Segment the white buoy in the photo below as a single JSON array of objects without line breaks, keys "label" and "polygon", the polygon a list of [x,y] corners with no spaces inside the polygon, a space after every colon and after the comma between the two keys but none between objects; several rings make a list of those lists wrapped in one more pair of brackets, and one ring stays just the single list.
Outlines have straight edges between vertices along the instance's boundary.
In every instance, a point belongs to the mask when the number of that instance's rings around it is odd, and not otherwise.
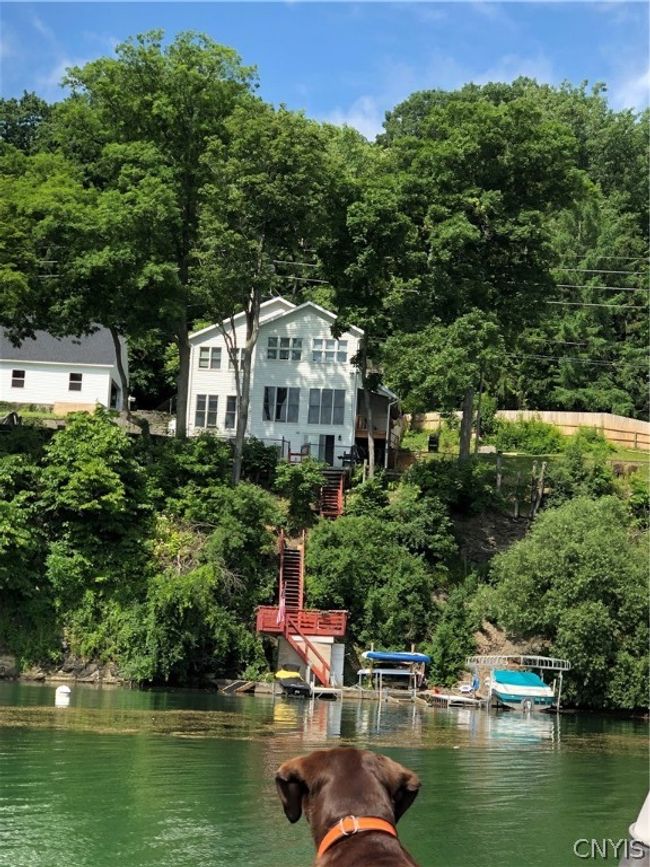
[{"label": "white buoy", "polygon": [[71,689],[66,685],[58,686],[55,692],[55,707],[68,707],[70,703]]}]

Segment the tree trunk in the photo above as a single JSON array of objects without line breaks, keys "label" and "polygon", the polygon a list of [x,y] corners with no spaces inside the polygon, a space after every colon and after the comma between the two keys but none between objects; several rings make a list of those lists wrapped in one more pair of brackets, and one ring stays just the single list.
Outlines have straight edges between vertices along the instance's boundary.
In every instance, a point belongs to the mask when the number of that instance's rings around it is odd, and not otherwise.
[{"label": "tree trunk", "polygon": [[178,329],[176,337],[177,346],[179,351],[179,372],[177,378],[176,427],[176,437],[183,438],[187,436],[187,405],[189,384],[190,364],[190,347],[188,337],[188,331],[184,322]]},{"label": "tree trunk", "polygon": [[479,390],[477,403],[476,426],[476,434],[474,448],[474,453],[477,454],[479,447],[481,431],[481,409],[483,390],[484,385],[482,372],[481,371]]},{"label": "tree trunk", "polygon": [[374,435],[371,392],[364,376],[363,381],[363,390],[366,415],[368,438],[368,475],[370,479],[374,476],[375,464],[375,444]]},{"label": "tree trunk", "polygon": [[460,441],[459,460],[462,461],[468,459],[470,455],[471,436],[473,423],[473,411],[474,387],[469,387],[465,393],[462,404],[462,413],[460,435]]},{"label": "tree trunk", "polygon": [[[247,332],[245,345],[242,349],[241,368],[241,386],[239,392],[239,401],[233,459],[233,469],[232,478],[235,485],[240,482],[243,453],[250,403],[250,388],[252,355],[259,333],[259,317],[261,297],[260,291],[252,288],[249,300],[246,315]],[[240,378],[239,361],[235,356],[235,377]]]},{"label": "tree trunk", "polygon": [[117,369],[120,380],[120,385],[122,393],[122,409],[120,414],[127,418],[130,418],[129,403],[129,384],[122,360],[122,347],[119,339],[120,335],[115,327],[111,326],[109,329],[115,351]]}]

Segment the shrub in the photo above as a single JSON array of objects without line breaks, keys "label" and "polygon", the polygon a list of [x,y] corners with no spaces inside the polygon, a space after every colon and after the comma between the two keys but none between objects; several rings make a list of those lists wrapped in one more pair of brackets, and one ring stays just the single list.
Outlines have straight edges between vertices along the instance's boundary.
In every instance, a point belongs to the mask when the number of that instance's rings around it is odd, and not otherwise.
[{"label": "shrub", "polygon": [[364,515],[380,517],[389,501],[380,473],[378,473],[355,487],[347,497],[346,508],[346,514],[353,515]]},{"label": "shrub", "polygon": [[436,685],[453,686],[466,666],[466,658],[474,653],[476,645],[474,634],[479,624],[469,603],[476,584],[475,576],[469,576],[464,583],[451,591],[441,613],[430,644],[424,651],[430,653],[432,660],[430,674]]},{"label": "shrub", "polygon": [[307,589],[310,605],[321,608],[344,609],[350,611],[350,633],[360,642],[375,641],[385,647],[402,649],[410,643],[425,640],[436,612],[432,602],[434,580],[421,559],[407,551],[395,539],[390,525],[378,518],[365,516],[344,516],[334,521],[320,521],[311,533],[307,550]]},{"label": "shrub", "polygon": [[613,470],[608,464],[606,458],[608,448],[604,451],[599,447],[594,448],[594,442],[577,435],[569,439],[560,458],[550,463],[547,470],[547,483],[552,490],[547,503],[556,506],[578,496],[584,496],[595,498],[612,494],[615,489]]},{"label": "shrub", "polygon": [[489,508],[497,507],[503,502],[495,487],[495,469],[475,457],[460,463],[454,460],[440,460],[420,461],[410,467],[403,477],[405,482],[417,485],[426,496],[431,496],[438,499],[452,510],[459,513],[477,513]]},{"label": "shrub", "polygon": [[244,442],[242,458],[242,478],[269,489],[274,486],[279,455],[276,446],[266,446],[262,441],[252,437]]},{"label": "shrub", "polygon": [[527,419],[521,418],[514,422],[503,419],[497,419],[495,423],[495,432],[490,438],[490,442],[494,443],[499,451],[506,452],[519,452],[532,455],[553,454],[560,452],[566,439],[555,426],[546,423],[537,418]]},{"label": "shrub", "polygon": [[280,462],[277,467],[275,486],[276,491],[288,499],[288,523],[290,531],[297,531],[310,525],[313,520],[312,506],[316,497],[318,490],[323,483],[323,474],[324,464],[308,457],[297,463]]},{"label": "shrub", "polygon": [[[647,554],[645,545],[631,534],[628,513],[624,503],[613,497],[603,497],[597,500],[579,497],[557,508],[547,510],[538,517],[529,535],[493,560],[492,575],[497,583],[494,601],[500,624],[516,637],[543,638],[549,641],[553,655],[569,657],[573,667],[566,679],[566,698],[581,706],[596,708],[619,706],[631,708],[645,705],[647,690],[634,687],[624,690],[625,671],[643,666],[647,657],[648,635]],[[642,682],[635,676],[634,684]]]}]

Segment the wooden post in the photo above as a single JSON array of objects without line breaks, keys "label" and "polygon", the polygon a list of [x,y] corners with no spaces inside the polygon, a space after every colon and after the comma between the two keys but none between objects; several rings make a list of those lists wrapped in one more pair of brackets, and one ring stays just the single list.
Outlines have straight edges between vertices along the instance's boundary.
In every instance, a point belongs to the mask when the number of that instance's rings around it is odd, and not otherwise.
[{"label": "wooden post", "polygon": [[547,465],[547,462],[542,462],[540,472],[539,479],[538,477],[534,502],[530,517],[530,521],[534,518],[541,504],[543,496],[544,478]]},{"label": "wooden post", "polygon": [[521,473],[519,470],[516,475],[515,490],[514,506],[514,510],[513,515],[514,519],[519,519],[519,488],[521,477]]},{"label": "wooden post", "polygon": [[501,452],[497,452],[496,461],[496,488],[497,492],[501,492],[502,480],[502,456]]},{"label": "wooden post", "polygon": [[534,505],[536,493],[537,461],[534,461],[532,466],[531,475],[530,501],[529,510],[529,520],[532,516],[532,512]]}]

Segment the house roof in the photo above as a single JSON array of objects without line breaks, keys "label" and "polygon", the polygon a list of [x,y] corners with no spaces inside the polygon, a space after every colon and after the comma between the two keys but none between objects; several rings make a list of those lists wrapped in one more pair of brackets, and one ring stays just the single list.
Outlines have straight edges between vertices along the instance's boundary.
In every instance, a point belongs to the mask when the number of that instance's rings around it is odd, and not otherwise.
[{"label": "house roof", "polygon": [[[315,311],[324,318],[329,319],[332,323],[337,319],[337,315],[317,304],[311,301],[307,301],[289,310],[272,315],[265,320],[264,324],[275,321],[286,316],[295,314],[306,309],[311,309]],[[363,330],[353,325],[345,327],[345,330],[357,336],[363,336]]]},{"label": "house roof", "polygon": [[[292,315],[306,309],[312,309],[322,317],[334,322],[337,318],[336,314],[311,301],[296,305],[282,296],[277,296],[264,302],[260,306],[260,326],[276,321],[286,316]],[[189,340],[206,334],[216,329],[218,325],[214,324],[190,334]],[[357,336],[363,336],[363,330],[351,324],[345,330]],[[264,315],[268,308],[280,304],[286,308],[267,315]],[[244,315],[243,311],[233,317],[235,321],[240,320]],[[224,323],[229,324],[229,320],[225,319]]]},{"label": "house roof", "polygon": [[[261,303],[260,308],[260,324],[271,320],[276,314],[268,315],[267,311],[269,307],[278,305],[278,303],[285,306],[285,311],[280,311],[280,315],[290,312],[296,308],[295,304],[281,296],[276,296]],[[213,324],[191,333],[188,336],[190,340],[199,336],[202,336],[218,328],[218,324]],[[244,317],[244,311],[240,311],[233,318],[236,323]],[[223,323],[230,325],[230,319],[224,319]]]},{"label": "house roof", "polygon": [[100,365],[110,366],[115,364],[115,351],[111,335],[108,329],[100,328],[92,334],[79,337],[69,336],[58,338],[45,331],[36,331],[34,338],[25,338],[20,345],[16,346],[10,341],[5,330],[0,328],[0,360],[7,360],[19,362],[41,362]]}]

